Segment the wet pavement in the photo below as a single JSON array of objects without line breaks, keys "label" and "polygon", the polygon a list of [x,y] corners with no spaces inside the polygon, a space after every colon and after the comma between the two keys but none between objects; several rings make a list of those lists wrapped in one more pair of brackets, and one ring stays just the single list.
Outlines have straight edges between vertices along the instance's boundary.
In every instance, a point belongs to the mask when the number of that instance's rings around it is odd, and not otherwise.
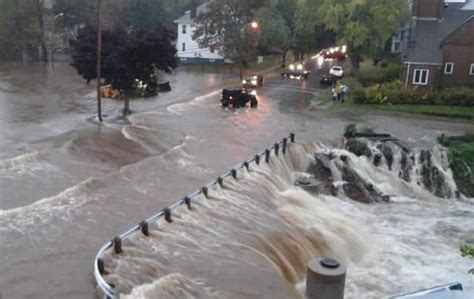
[{"label": "wet pavement", "polygon": [[92,260],[100,246],[114,235],[199,187],[231,166],[274,142],[293,130],[301,141],[319,141],[337,145],[347,122],[362,122],[411,142],[432,142],[440,133],[459,134],[474,127],[469,123],[415,116],[394,116],[368,111],[333,110],[312,100],[319,89],[316,83],[319,71],[308,81],[291,81],[274,78],[267,79],[264,87],[259,92],[259,108],[222,109],[219,102],[220,88],[232,76],[177,72],[169,77],[174,91],[149,99],[138,99],[130,104],[135,113],[125,120],[119,118],[121,103],[113,100],[104,100],[105,123],[99,125],[94,118],[96,106],[93,86],[87,86],[67,64],[57,63],[54,70],[44,66],[12,68],[0,72],[0,266],[0,291],[4,298],[94,298],[95,293],[92,275]]}]

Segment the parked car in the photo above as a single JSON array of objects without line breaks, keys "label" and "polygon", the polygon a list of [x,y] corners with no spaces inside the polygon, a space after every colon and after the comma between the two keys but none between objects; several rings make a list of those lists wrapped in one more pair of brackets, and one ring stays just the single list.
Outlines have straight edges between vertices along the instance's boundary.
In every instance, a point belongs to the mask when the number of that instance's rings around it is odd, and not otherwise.
[{"label": "parked car", "polygon": [[331,66],[331,70],[330,68],[329,74],[339,78],[342,78],[344,76],[344,72],[341,66],[333,66],[332,68]]},{"label": "parked car", "polygon": [[262,75],[252,75],[247,77],[242,81],[243,88],[258,88],[263,86],[264,79]]},{"label": "parked car", "polygon": [[320,86],[322,87],[333,86],[337,81],[337,77],[336,77],[332,75],[324,75],[320,80]]},{"label": "parked car", "polygon": [[257,107],[258,101],[255,93],[249,93],[247,89],[243,88],[234,87],[232,88],[224,88],[222,92],[222,96],[221,101],[223,107],[227,107],[231,106],[234,108],[245,107],[249,102],[251,107]]},{"label": "parked car", "polygon": [[283,72],[281,74],[282,77],[285,78],[302,80],[303,79],[307,79],[310,72],[309,67],[305,63],[300,61],[301,62],[296,62],[289,65],[287,69]]}]

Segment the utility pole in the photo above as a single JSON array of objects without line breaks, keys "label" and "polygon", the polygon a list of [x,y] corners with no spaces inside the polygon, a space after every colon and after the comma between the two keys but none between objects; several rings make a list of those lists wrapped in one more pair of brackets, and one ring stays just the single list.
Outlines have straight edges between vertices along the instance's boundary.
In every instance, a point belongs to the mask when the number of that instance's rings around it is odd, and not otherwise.
[{"label": "utility pole", "polygon": [[102,42],[101,21],[101,0],[97,0],[97,67],[97,98],[98,118],[101,123],[103,121],[102,117],[101,100],[101,56]]}]

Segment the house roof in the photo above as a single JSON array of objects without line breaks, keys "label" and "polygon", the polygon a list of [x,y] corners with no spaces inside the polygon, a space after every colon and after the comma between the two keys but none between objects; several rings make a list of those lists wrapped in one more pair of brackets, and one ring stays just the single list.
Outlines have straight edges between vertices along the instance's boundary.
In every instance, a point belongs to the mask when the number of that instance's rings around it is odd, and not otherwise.
[{"label": "house roof", "polygon": [[406,53],[407,57],[406,61],[410,62],[429,63],[435,63],[440,64],[443,62],[442,53],[440,46],[441,42],[457,29],[463,25],[468,19],[474,15],[474,10],[461,9],[465,4],[451,3],[446,7],[444,7],[443,18],[439,20],[417,20],[411,39],[409,40],[415,41],[414,47],[410,47],[410,41],[408,41],[408,45],[406,49]]},{"label": "house roof", "polygon": [[474,25],[474,15],[469,18],[459,27],[445,38],[441,43],[441,44],[450,43],[459,44],[470,45],[474,45],[474,35],[470,34]]},{"label": "house roof", "polygon": [[[190,24],[194,23],[194,21],[191,17],[191,10],[187,11],[179,18],[174,21],[175,23],[184,24]],[[198,14],[207,10],[208,4],[207,2],[200,5],[196,8]]]}]

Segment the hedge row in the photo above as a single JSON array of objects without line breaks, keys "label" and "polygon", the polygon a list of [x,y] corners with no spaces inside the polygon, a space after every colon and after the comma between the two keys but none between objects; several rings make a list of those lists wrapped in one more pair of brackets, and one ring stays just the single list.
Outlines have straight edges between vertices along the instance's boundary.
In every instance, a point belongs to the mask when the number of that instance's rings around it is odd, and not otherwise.
[{"label": "hedge row", "polygon": [[403,86],[402,82],[397,80],[388,83],[376,84],[354,91],[353,96],[353,101],[357,103],[372,104],[419,104],[469,106],[474,106],[474,88],[466,87],[458,87],[439,90],[434,91],[417,89],[412,87],[406,88]]}]

